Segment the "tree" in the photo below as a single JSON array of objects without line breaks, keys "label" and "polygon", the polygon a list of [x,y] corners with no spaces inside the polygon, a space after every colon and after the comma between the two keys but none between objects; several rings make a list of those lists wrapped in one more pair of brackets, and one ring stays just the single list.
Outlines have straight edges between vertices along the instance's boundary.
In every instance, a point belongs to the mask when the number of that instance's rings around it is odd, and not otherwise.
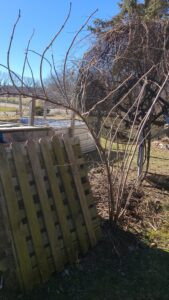
[{"label": "tree", "polygon": [[[69,17],[69,14],[60,30],[56,34],[40,55],[41,59],[40,64],[40,88],[35,87],[26,89],[23,75],[20,77],[11,70],[10,62],[11,46],[14,37],[15,29],[20,17],[19,15],[12,32],[8,52],[7,67],[10,79],[15,87],[16,95],[21,95],[39,99],[44,102],[49,102],[65,109],[69,110],[85,123],[94,141],[107,175],[108,195],[110,219],[114,221],[121,217],[129,203],[133,190],[138,184],[137,177],[128,185],[133,159],[144,129],[144,140],[147,140],[150,130],[149,126],[159,116],[163,113],[163,109],[169,104],[162,95],[169,81],[169,42],[168,38],[169,28],[169,24],[167,20],[144,20],[134,12],[129,18],[128,13],[117,23],[118,16],[109,22],[109,31],[106,22],[105,28],[102,27],[100,31],[96,32],[96,42],[90,50],[85,54],[73,87],[69,84],[70,80],[66,78],[69,73],[70,68],[66,67],[70,50],[76,38],[77,34],[74,37],[66,54],[64,62],[63,72],[57,78],[56,67],[53,59],[48,63],[56,76],[51,89],[49,84],[47,84],[43,77],[43,67],[44,61],[47,61],[46,56],[47,51],[52,48],[53,43],[60,33]],[[122,156],[119,161],[120,154],[117,150],[117,157],[111,159],[112,149],[112,145],[115,141],[118,145],[118,134],[126,135],[127,143]],[[109,127],[106,133],[106,140],[104,146],[99,142],[105,126]],[[99,112],[99,121],[98,128],[92,124],[91,120],[95,119],[95,115]],[[61,83],[63,99],[58,99],[58,79]],[[15,83],[14,76],[19,79],[19,86]],[[124,198],[126,186],[128,195]],[[34,81],[32,67],[31,69],[32,79]],[[72,88],[69,94],[69,85]],[[26,61],[29,61],[26,53]],[[84,28],[83,25],[78,32]],[[111,121],[109,125],[107,121]]]},{"label": "tree", "polygon": [[75,87],[76,85],[77,77],[78,71],[77,73],[77,68],[70,66],[72,67],[66,70],[65,79],[65,87],[64,84],[63,72],[62,68],[58,71],[60,72],[51,73],[49,77],[47,78],[46,83],[47,88],[49,93],[54,96],[57,97],[58,101],[63,102],[65,101],[65,96],[66,98],[65,92],[65,88],[66,90],[67,96],[70,98],[74,98]]},{"label": "tree", "polygon": [[[167,14],[161,14],[162,9],[166,8],[166,6],[158,6],[152,19],[149,8],[152,7],[152,2],[140,3],[137,1],[122,1],[120,13],[108,21],[97,20],[95,26],[92,30],[96,38],[96,42],[86,54],[79,75],[84,83],[81,92],[80,98],[83,98],[83,107],[86,107],[87,116],[98,113],[95,132],[100,137],[102,137],[103,129],[106,124],[107,116],[112,117],[106,133],[110,145],[117,140],[118,133],[126,132],[128,141],[127,144],[133,142],[139,144],[141,149],[145,146],[146,150],[144,158],[141,150],[141,159],[137,159],[141,166],[145,162],[148,171],[151,141],[151,128],[157,121],[162,116],[169,110],[169,99],[164,94],[169,88],[169,22],[167,18]],[[122,187],[125,181],[125,174],[121,180]],[[139,177],[142,172],[142,167],[139,170]],[[123,166],[124,174],[126,171]]]},{"label": "tree", "polygon": [[0,72],[0,87],[2,87],[8,85],[9,85],[10,81],[8,74],[9,73],[4,72]]},{"label": "tree", "polygon": [[141,1],[135,0],[123,0],[119,2],[119,4],[120,12],[115,16],[112,19],[108,20],[96,19],[94,22],[94,27],[90,26],[89,29],[90,30],[97,35],[99,35],[106,32],[112,28],[112,26],[116,25],[118,23],[125,23],[132,19],[132,20],[139,17],[140,19],[145,20],[151,20],[157,18],[167,18],[169,15],[169,4],[168,0],[146,0],[139,2]]},{"label": "tree", "polygon": [[120,15],[121,18],[125,16],[126,15],[130,17],[134,17],[132,16],[135,15],[139,16],[143,18],[161,18],[168,15],[169,5],[168,0],[146,0],[143,2],[142,2],[135,0],[122,0],[119,5],[121,10],[119,15]]},{"label": "tree", "polygon": [[168,0],[149,0],[145,1],[145,16],[149,18],[161,18],[169,16],[169,4]]},{"label": "tree", "polygon": [[[154,65],[161,64],[157,71],[150,74],[147,79],[150,80],[146,87],[147,92],[144,97],[144,104],[142,104],[142,111],[140,114],[144,115],[144,109],[147,110],[156,92],[157,88],[156,84],[160,84],[164,73],[167,69],[167,65],[165,65],[166,69],[164,71],[162,64],[165,59],[169,49],[169,31],[168,14],[169,4],[168,0],[146,0],[142,2],[135,0],[124,0],[119,3],[120,11],[118,15],[107,21],[99,20],[94,21],[95,27],[91,29],[96,36],[96,43],[85,56],[85,60],[91,61],[95,59],[96,63],[94,72],[93,69],[93,63],[90,73],[88,69],[87,71],[90,75],[90,81],[97,79],[98,85],[102,86],[102,90],[109,90],[113,87],[114,88],[125,80],[130,73],[134,79],[129,81],[121,91],[121,95],[113,95],[113,101],[117,102],[116,99],[130,89],[132,84],[145,73]],[[132,101],[136,95],[131,95],[130,99],[128,98],[120,109],[126,112]],[[90,92],[86,93],[90,88],[90,84],[86,84],[86,90],[85,95],[90,99]],[[160,101],[164,104],[161,106],[161,113],[165,109],[168,104],[164,105],[165,100],[161,99]],[[89,100],[87,105],[90,106]],[[140,89],[142,85],[140,82]],[[84,68],[84,62],[82,69]]]}]

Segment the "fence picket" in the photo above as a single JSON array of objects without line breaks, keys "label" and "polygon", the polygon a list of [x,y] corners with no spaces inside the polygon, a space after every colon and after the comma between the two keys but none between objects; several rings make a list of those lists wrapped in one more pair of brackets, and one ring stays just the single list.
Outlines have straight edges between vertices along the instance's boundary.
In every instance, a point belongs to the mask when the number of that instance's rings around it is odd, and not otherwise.
[{"label": "fence picket", "polygon": [[27,148],[29,157],[31,164],[39,196],[41,207],[42,205],[43,216],[44,214],[45,223],[48,235],[51,249],[55,264],[55,266],[56,270],[61,271],[63,268],[64,263],[63,263],[61,250],[59,246],[59,242],[57,238],[55,225],[51,217],[51,210],[46,189],[45,189],[43,172],[40,165],[39,156],[36,149],[35,144],[33,141],[29,141],[27,145]]},{"label": "fence picket", "polygon": [[35,279],[32,274],[32,268],[30,259],[27,247],[25,235],[20,232],[20,214],[18,206],[17,201],[16,193],[14,189],[12,179],[12,175],[9,166],[6,154],[4,147],[0,144],[0,176],[3,188],[3,191],[5,198],[8,212],[10,221],[12,234],[14,242],[14,246],[16,250],[16,254],[23,282],[23,285],[28,289],[32,288],[33,284],[33,280],[35,280]]},{"label": "fence picket", "polygon": [[[21,143],[16,143],[7,148],[5,145],[0,145],[0,209],[4,217],[1,221],[4,233],[0,227],[0,261],[3,262],[2,249],[1,237],[5,234],[11,239],[10,244],[11,256],[14,263],[8,264],[14,268],[10,271],[17,275],[21,287],[27,290],[31,289],[38,283],[46,281],[54,271],[61,271],[67,262],[75,262],[79,253],[86,253],[90,245],[94,246],[100,237],[96,212],[93,206],[92,195],[89,191],[89,182],[83,180],[87,174],[83,166],[84,162],[77,144],[72,146],[72,140],[64,139],[53,137],[52,140],[43,139],[39,141],[30,141],[25,144]],[[10,229],[12,233],[8,235]]]},{"label": "fence picket", "polygon": [[71,237],[67,219],[66,214],[65,208],[63,202],[57,181],[56,174],[55,170],[54,170],[52,161],[47,141],[45,140],[41,140],[40,142],[40,146],[42,153],[49,181],[55,205],[57,212],[57,214],[62,232],[63,236],[64,243],[69,257],[69,262],[73,262],[75,258],[75,253],[73,243]]},{"label": "fence picket", "polygon": [[78,205],[78,201],[75,199],[75,195],[74,195],[71,182],[72,182],[72,180],[71,175],[67,172],[66,162],[64,158],[63,151],[64,150],[58,137],[54,136],[52,140],[54,150],[57,160],[59,163],[59,169],[60,173],[63,183],[67,199],[71,210],[72,216],[75,226],[78,238],[83,255],[87,252],[88,248],[88,240],[84,229],[85,229],[79,217],[80,213],[79,211],[80,207],[80,205]]},{"label": "fence picket", "polygon": [[40,230],[36,211],[33,199],[29,182],[29,178],[27,172],[24,157],[22,154],[23,153],[22,148],[19,144],[13,144],[12,151],[14,159],[18,177],[18,179],[21,190],[24,203],[27,216],[28,223],[31,233],[31,235],[33,242],[35,252],[38,263],[39,270],[43,281],[46,281],[49,277],[50,270],[49,269],[46,254],[43,247],[42,246],[42,239]]},{"label": "fence picket", "polygon": [[96,238],[89,212],[88,205],[87,207],[86,199],[82,185],[81,181],[80,176],[76,162],[76,161],[73,150],[70,144],[66,138],[64,138],[64,142],[68,158],[69,158],[69,161],[71,161],[71,168],[73,176],[79,198],[79,199],[83,213],[89,239],[92,246],[95,246],[97,241]]}]

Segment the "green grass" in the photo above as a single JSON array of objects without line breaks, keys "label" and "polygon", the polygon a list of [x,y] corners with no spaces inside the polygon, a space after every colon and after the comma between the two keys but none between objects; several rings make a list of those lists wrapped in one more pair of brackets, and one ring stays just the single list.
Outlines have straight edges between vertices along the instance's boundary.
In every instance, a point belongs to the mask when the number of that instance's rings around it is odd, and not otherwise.
[{"label": "green grass", "polygon": [[[162,210],[163,210],[161,214],[162,224],[158,228],[150,229],[152,228],[147,228],[146,233],[146,235],[149,241],[156,242],[158,246],[158,248],[163,249],[166,253],[167,251],[169,256],[169,191],[168,193],[168,197],[165,198],[162,203]],[[168,189],[169,187],[169,180],[168,182]],[[160,198],[156,200],[161,200]],[[158,215],[157,217],[159,217]]]},{"label": "green grass", "polygon": [[[164,174],[168,175],[169,165],[169,151],[162,149],[160,149],[152,143],[150,155],[150,163],[149,172],[160,174]],[[115,154],[117,150],[122,153],[125,151],[126,145],[123,143],[114,143],[111,145],[111,149]],[[131,168],[137,170],[137,149],[136,151],[133,160]],[[109,149],[110,145],[108,141],[106,144],[106,140],[103,138],[102,138],[100,140],[101,145],[106,148]],[[134,150],[130,144],[128,147],[128,151],[131,152],[130,154],[130,158]]]},{"label": "green grass", "polygon": [[[0,103],[8,103],[15,104],[19,104],[19,97],[1,97],[0,99]],[[31,99],[32,98],[27,97],[29,98],[24,97],[26,98],[23,97],[22,100],[23,105],[24,105],[28,104]]]},{"label": "green grass", "polygon": [[0,104],[0,112],[16,112],[17,108],[16,110],[16,107],[12,107],[2,106]]}]

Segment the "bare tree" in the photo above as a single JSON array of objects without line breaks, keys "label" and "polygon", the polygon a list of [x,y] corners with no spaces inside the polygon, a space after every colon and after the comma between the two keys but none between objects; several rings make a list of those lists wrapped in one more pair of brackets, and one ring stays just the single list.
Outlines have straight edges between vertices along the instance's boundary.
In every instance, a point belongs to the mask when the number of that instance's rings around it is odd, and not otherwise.
[{"label": "bare tree", "polygon": [[[70,15],[71,6],[64,23],[49,43],[41,55],[35,51],[33,52],[41,58],[40,67],[40,88],[36,87],[33,70],[29,62],[29,50],[30,42],[27,49],[25,61],[30,69],[32,76],[33,88],[30,88],[24,80],[24,76],[18,76],[11,68],[10,61],[11,49],[16,27],[20,17],[20,13],[14,26],[10,40],[7,58],[7,66],[5,68],[8,70],[10,79],[15,88],[15,94],[30,97],[33,99],[39,99],[44,103],[49,102],[63,108],[71,111],[73,115],[77,115],[86,125],[96,145],[102,164],[105,169],[107,175],[107,179],[109,208],[109,214],[111,221],[116,222],[125,212],[125,210],[131,199],[132,192],[141,181],[143,174],[144,176],[143,167],[139,173],[139,177],[135,176],[131,179],[133,172],[133,163],[139,146],[148,144],[145,158],[148,167],[150,151],[150,132],[151,126],[164,111],[168,109],[168,102],[166,98],[162,96],[169,82],[168,43],[169,23],[165,20],[147,23],[139,20],[115,27],[109,32],[100,37],[99,42],[84,56],[77,76],[70,73],[70,66],[68,66],[68,60],[70,52],[78,36],[93,15],[90,16],[75,35],[66,53],[63,68],[62,75],[56,71],[56,66],[53,54],[50,59],[45,56],[65,27]],[[51,69],[51,75],[50,82],[43,79],[43,67],[44,62],[48,63]],[[123,139],[125,137],[125,147],[122,152],[118,148],[118,141]],[[112,158],[112,150],[115,145],[116,152],[115,157]],[[126,187],[128,187],[128,196],[124,198]],[[15,78],[19,79],[19,84],[16,84]],[[156,45],[153,43],[156,36]],[[104,136],[104,142],[100,141]],[[143,156],[140,163],[143,164]],[[73,85],[71,79],[74,78]]]}]

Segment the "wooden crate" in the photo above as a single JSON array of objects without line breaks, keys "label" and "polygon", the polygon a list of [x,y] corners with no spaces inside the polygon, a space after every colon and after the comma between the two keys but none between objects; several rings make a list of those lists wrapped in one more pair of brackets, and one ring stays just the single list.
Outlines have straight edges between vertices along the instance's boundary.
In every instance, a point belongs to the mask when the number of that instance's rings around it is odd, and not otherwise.
[{"label": "wooden crate", "polygon": [[33,288],[36,284],[47,281],[52,273],[62,271],[66,263],[74,263],[78,258],[78,256],[87,252],[89,248],[95,246],[101,236],[101,232],[95,206],[93,200],[85,166],[79,144],[77,140],[73,142],[66,137],[61,139],[55,136],[51,139],[42,139],[39,141],[30,141],[26,143],[13,143],[9,148],[4,145],[0,145],[0,215],[1,219],[0,224],[0,271],[5,280],[10,284],[16,276],[21,287],[28,290]]}]

